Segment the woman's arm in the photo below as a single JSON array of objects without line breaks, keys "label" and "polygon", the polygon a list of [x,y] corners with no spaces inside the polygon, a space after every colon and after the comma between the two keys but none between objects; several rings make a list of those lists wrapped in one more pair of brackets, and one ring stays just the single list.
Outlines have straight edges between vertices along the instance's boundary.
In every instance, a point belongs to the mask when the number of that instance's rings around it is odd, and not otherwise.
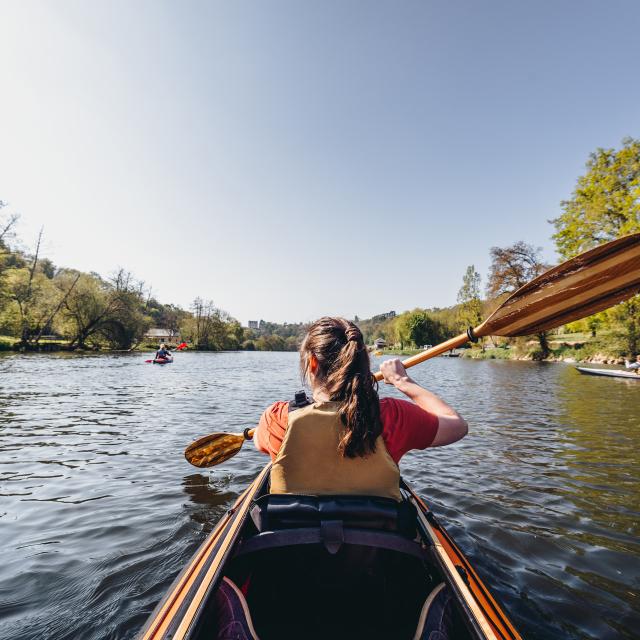
[{"label": "woman's arm", "polygon": [[254,433],[253,440],[256,447],[261,452],[270,454],[272,460],[274,460],[281,446],[288,424],[288,409],[289,403],[285,401],[280,401],[274,403],[263,412]]},{"label": "woman's arm", "polygon": [[438,417],[438,431],[430,447],[443,446],[458,441],[468,433],[468,424],[458,413],[443,400],[431,392],[423,388],[408,376],[406,370],[399,359],[392,359],[383,362],[380,367],[384,382],[394,386],[422,409]]}]

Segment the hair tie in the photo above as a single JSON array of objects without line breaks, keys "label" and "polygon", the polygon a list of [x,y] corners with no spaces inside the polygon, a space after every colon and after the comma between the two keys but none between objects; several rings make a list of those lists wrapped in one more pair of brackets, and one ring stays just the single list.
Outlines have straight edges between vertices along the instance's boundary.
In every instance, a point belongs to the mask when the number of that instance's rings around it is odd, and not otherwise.
[{"label": "hair tie", "polygon": [[345,330],[345,334],[347,342],[352,341],[356,342],[360,339],[362,334],[359,329],[355,326],[348,326]]}]

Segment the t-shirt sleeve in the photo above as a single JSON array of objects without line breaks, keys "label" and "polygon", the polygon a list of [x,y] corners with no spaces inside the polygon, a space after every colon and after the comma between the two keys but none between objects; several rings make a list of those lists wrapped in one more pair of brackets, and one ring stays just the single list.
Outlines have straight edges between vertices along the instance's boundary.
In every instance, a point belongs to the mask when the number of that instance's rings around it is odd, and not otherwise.
[{"label": "t-shirt sleeve", "polygon": [[390,398],[385,398],[380,401],[381,417],[383,428],[383,438],[388,451],[394,461],[398,463],[402,456],[411,450],[428,448],[435,439],[438,428],[438,417],[434,414],[424,410],[412,402]]},{"label": "t-shirt sleeve", "polygon": [[287,428],[288,422],[288,407],[289,403],[285,401],[280,401],[274,403],[264,411],[260,418],[258,426],[255,431],[253,438],[256,448],[260,451],[269,454],[273,461],[279,450]]}]

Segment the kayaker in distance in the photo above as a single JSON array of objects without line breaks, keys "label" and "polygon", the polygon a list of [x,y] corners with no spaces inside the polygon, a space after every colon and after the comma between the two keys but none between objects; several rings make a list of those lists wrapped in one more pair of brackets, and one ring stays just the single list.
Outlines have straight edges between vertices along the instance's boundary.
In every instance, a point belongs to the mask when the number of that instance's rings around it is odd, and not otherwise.
[{"label": "kayaker in distance", "polygon": [[313,324],[304,339],[300,351],[302,373],[312,389],[313,400],[274,403],[264,411],[254,435],[255,447],[272,457],[271,493],[318,494],[354,494],[390,497],[400,501],[398,461],[410,450],[448,445],[464,437],[468,430],[466,421],[444,401],[412,380],[398,359],[386,360],[380,367],[385,382],[394,386],[411,401],[386,398],[379,400],[366,346],[359,328],[353,323],[341,318],[324,317]]},{"label": "kayaker in distance", "polygon": [[159,348],[157,352],[156,351],[155,359],[166,359],[170,357],[171,355],[170,351],[167,349],[164,343],[161,343]]}]

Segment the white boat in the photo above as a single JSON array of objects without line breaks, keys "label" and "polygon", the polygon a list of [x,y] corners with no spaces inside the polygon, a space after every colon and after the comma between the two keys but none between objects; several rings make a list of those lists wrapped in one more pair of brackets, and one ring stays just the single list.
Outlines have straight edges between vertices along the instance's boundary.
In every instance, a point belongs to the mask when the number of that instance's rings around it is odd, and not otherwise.
[{"label": "white boat", "polygon": [[636,379],[640,380],[640,374],[635,373],[630,371],[626,371],[613,369],[600,369],[584,367],[575,367],[581,373],[591,375],[597,375],[613,377],[618,377],[630,379]]}]

